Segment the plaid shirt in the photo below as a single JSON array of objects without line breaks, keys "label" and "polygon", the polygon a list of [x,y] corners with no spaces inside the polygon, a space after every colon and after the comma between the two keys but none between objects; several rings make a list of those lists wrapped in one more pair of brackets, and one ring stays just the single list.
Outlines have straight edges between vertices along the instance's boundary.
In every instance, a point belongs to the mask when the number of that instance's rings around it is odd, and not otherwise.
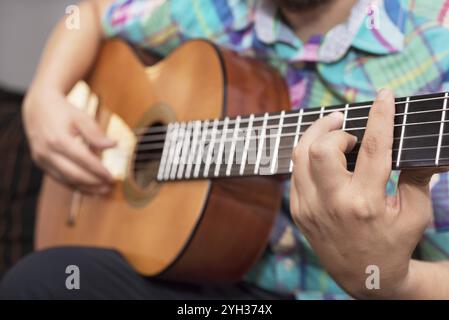
[{"label": "plaid shirt", "polygon": [[[288,83],[292,105],[299,108],[372,100],[378,89],[385,87],[393,89],[398,96],[403,96],[449,90],[449,48],[446,44],[449,37],[449,0],[391,0],[385,1],[359,0],[353,8],[347,21],[335,27],[326,34],[314,36],[305,44],[282,22],[278,10],[270,0],[151,0],[119,0],[110,7],[103,21],[104,28],[108,36],[119,36],[162,55],[166,55],[184,41],[194,38],[206,38],[242,54],[261,59],[278,69]],[[264,288],[281,292],[294,293],[299,299],[335,299],[348,297],[321,267],[317,258],[299,229],[295,227],[289,218],[288,181],[282,211],[273,229],[269,248],[261,260],[249,273],[246,278]],[[421,258],[428,260],[440,260],[449,258],[449,182],[447,174],[440,174],[432,180],[432,193],[434,220],[425,233],[419,247]],[[387,187],[388,193],[395,194],[399,172],[393,172]]]}]

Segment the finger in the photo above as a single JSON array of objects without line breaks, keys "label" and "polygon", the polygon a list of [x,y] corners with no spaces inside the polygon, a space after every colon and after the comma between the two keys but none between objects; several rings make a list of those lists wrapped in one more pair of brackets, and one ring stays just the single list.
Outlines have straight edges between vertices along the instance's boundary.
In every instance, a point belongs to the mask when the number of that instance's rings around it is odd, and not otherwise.
[{"label": "finger", "polygon": [[59,182],[75,190],[81,191],[84,194],[90,194],[92,195],[97,194],[101,194],[103,195],[108,193],[112,190],[110,186],[101,186],[93,185],[95,186],[81,185],[75,185],[63,177],[61,173],[60,173],[52,166],[47,162],[45,162],[40,165],[42,169],[54,179]]},{"label": "finger", "polygon": [[340,129],[342,126],[344,118],[343,114],[339,112],[334,112],[316,121],[305,131],[298,144],[302,146],[308,150],[311,144],[320,137],[329,132],[335,130]]},{"label": "finger", "polygon": [[344,118],[342,114],[337,112],[335,112],[318,120],[311,125],[302,136],[297,146],[294,150],[293,159],[294,164],[293,171],[293,177],[295,180],[297,190],[305,197],[310,197],[317,191],[313,183],[310,170],[310,164],[309,153],[310,145],[320,137],[333,130],[340,128]]},{"label": "finger", "polygon": [[72,137],[68,137],[65,139],[65,143],[61,144],[56,150],[59,154],[60,153],[86,170],[95,175],[99,178],[105,182],[109,183],[113,183],[113,178],[107,169],[103,165],[100,159],[81,141]]},{"label": "finger", "polygon": [[367,125],[358,155],[354,172],[353,180],[366,190],[367,190],[380,200],[385,198],[385,187],[391,171],[392,153],[395,107],[393,93],[389,90],[383,89],[380,92],[369,113]]},{"label": "finger", "polygon": [[[314,216],[317,212],[309,210],[311,208],[310,204],[317,203],[318,199],[317,198],[318,193],[316,191],[311,193],[307,195],[304,195],[304,192],[299,189],[297,185],[297,179],[293,176],[292,176],[290,188],[290,204],[291,216],[294,222],[298,228],[300,228],[303,233],[311,235],[313,233],[309,226],[311,224],[316,225]],[[315,186],[310,185],[311,189]]]},{"label": "finger", "polygon": [[431,218],[432,207],[429,189],[429,184],[432,177],[436,170],[428,169],[420,169],[418,170],[405,170],[401,172],[398,183],[398,191],[400,202],[399,204],[400,208],[399,215],[406,225],[424,229]]},{"label": "finger", "polygon": [[77,118],[76,127],[87,144],[92,147],[96,149],[103,150],[101,149],[109,148],[115,146],[116,142],[108,137],[103,133],[98,125],[94,120],[84,113],[80,111]]},{"label": "finger", "polygon": [[49,167],[56,171],[58,176],[67,184],[77,189],[82,188],[99,188],[105,186],[107,187],[111,185],[105,183],[100,179],[70,160],[61,155],[57,154],[52,154],[47,161],[46,167]]},{"label": "finger", "polygon": [[89,186],[82,186],[77,188],[77,190],[84,194],[93,195],[105,195],[110,193],[112,189],[110,186],[104,186],[96,187],[98,186],[93,187]]},{"label": "finger", "polygon": [[333,131],[326,134],[311,145],[309,152],[310,166],[312,175],[316,184],[317,188],[325,192],[330,192],[336,188],[340,187],[351,178],[351,174],[347,169],[347,161],[344,153],[352,150],[356,144],[357,140],[357,137],[340,130],[338,131]]}]

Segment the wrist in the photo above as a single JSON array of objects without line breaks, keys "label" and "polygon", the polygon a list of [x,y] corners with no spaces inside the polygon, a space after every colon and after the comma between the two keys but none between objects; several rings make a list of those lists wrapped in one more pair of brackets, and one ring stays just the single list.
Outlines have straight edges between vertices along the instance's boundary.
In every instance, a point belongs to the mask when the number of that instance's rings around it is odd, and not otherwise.
[{"label": "wrist", "polygon": [[393,288],[389,297],[387,298],[392,299],[400,300],[409,299],[413,299],[416,291],[416,285],[417,283],[416,278],[417,271],[416,264],[416,260],[410,260],[405,277],[399,282],[397,286]]},{"label": "wrist", "polygon": [[45,85],[33,84],[29,89],[26,94],[24,102],[25,109],[27,105],[36,105],[36,102],[43,98],[45,99],[53,97],[64,97],[65,95],[62,90],[52,86]]},{"label": "wrist", "polygon": [[36,79],[32,82],[32,83],[27,93],[27,96],[31,97],[31,98],[56,95],[62,96],[60,95],[65,95],[64,90],[61,85],[57,85],[51,82],[47,81],[43,81]]},{"label": "wrist", "polygon": [[414,262],[412,259],[401,273],[402,276],[393,275],[389,276],[382,275],[382,269],[380,269],[380,273],[379,288],[369,288],[366,282],[369,274],[366,274],[358,280],[354,281],[354,277],[351,281],[346,281],[347,286],[343,285],[349,294],[356,299],[368,300],[373,299],[382,299],[386,300],[393,299],[413,299],[413,293],[416,292],[416,272],[416,267]]}]

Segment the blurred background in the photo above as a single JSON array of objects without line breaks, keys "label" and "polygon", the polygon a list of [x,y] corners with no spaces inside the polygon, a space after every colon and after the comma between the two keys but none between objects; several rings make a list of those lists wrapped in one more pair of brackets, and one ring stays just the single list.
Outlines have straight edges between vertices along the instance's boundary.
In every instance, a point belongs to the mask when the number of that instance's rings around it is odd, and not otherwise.
[{"label": "blurred background", "polygon": [[0,279],[6,271],[21,257],[32,250],[34,229],[35,210],[42,174],[40,170],[33,165],[22,126],[21,115],[21,106],[23,97],[30,84],[46,39],[53,26],[64,14],[67,6],[76,4],[76,0],[0,0]]}]

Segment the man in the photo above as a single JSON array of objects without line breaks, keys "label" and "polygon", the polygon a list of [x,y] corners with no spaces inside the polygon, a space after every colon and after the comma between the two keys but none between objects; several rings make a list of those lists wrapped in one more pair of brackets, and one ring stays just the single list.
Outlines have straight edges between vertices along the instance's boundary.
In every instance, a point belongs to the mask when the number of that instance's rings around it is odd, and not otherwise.
[{"label": "man", "polygon": [[[86,2],[80,5],[82,24],[80,32],[67,31],[62,21],[51,37],[24,107],[27,132],[36,161],[57,179],[84,192],[108,193],[112,186],[112,178],[91,151],[111,147],[115,143],[102,134],[93,121],[66,102],[65,95],[75,82],[83,77],[91,66],[102,38],[117,35],[165,56],[183,41],[192,38],[208,38],[219,44],[270,63],[284,75],[290,90],[292,105],[315,106],[372,99],[380,88],[389,87],[400,96],[444,90],[449,67],[449,53],[443,45],[449,32],[444,25],[447,9],[444,1],[412,1],[328,0],[186,1],[182,0],[152,1],[121,0],[110,5],[109,1]],[[389,180],[394,106],[392,92],[383,89],[371,111],[367,129],[354,175],[346,171],[342,152],[352,149],[355,142],[353,137],[340,131],[342,116],[337,113],[319,120],[307,132],[294,152],[295,163],[290,199],[285,198],[283,210],[272,233],[269,247],[261,260],[240,284],[232,286],[186,286],[141,278],[115,251],[80,248],[60,248],[33,254],[17,265],[5,278],[0,290],[3,297],[39,298],[249,298],[344,298],[350,295],[357,298],[374,297],[392,298],[449,297],[449,267],[444,263],[411,260],[412,252],[422,236],[432,211],[428,186],[432,172],[422,171],[404,173]],[[435,226],[441,229],[449,219],[447,186],[447,175],[441,175],[433,187]],[[447,235],[430,228],[426,233],[419,251],[421,257],[430,259],[446,257],[448,248],[444,246]],[[66,291],[64,270],[68,264],[78,264],[84,281],[80,290]],[[380,290],[370,290],[365,286],[366,272],[372,265],[380,270]],[[289,206],[300,230],[288,219]],[[335,282],[322,270],[314,251],[332,277]],[[90,145],[89,149],[74,138],[80,135]],[[397,181],[398,195],[385,197],[385,186],[390,195],[394,194]]]}]

